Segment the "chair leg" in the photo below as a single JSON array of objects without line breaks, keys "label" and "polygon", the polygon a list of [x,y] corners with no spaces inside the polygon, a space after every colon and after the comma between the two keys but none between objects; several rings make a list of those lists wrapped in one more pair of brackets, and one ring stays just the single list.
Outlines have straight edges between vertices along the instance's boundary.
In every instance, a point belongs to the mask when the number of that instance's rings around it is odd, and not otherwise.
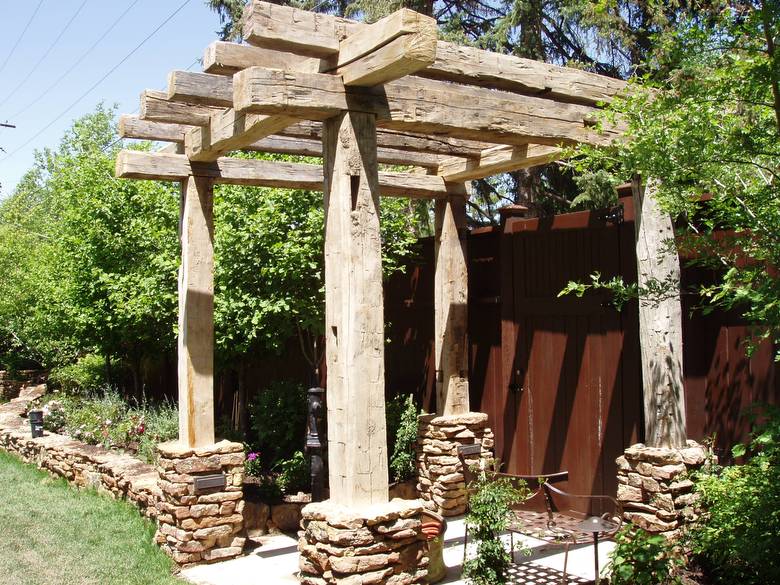
[{"label": "chair leg", "polygon": [[464,537],[463,558],[463,559],[462,563],[465,565],[467,555],[468,533],[468,524],[464,523],[465,530]]},{"label": "chair leg", "polygon": [[561,581],[562,585],[568,585],[568,578],[567,569],[569,549],[569,544],[567,541],[564,548],[565,552],[564,559],[563,575]]},{"label": "chair leg", "polygon": [[510,552],[513,564],[515,561],[515,557],[514,553],[515,549],[514,544],[513,532],[510,531]]}]

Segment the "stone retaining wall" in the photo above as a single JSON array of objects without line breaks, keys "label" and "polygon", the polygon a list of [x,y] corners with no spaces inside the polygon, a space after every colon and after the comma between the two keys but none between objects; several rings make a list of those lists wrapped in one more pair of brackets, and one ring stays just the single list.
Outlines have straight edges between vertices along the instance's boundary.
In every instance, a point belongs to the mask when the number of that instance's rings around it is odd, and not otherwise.
[{"label": "stone retaining wall", "polygon": [[[223,441],[203,448],[189,448],[176,442],[158,444],[159,460],[159,484],[164,497],[158,504],[158,531],[155,538],[165,552],[178,564],[184,567],[203,562],[212,562],[232,558],[242,553],[245,539],[242,535],[243,527],[243,496],[244,448],[240,443]],[[196,490],[195,481],[200,475],[224,474],[225,486],[201,491]]]},{"label": "stone retaining wall", "polygon": [[21,370],[13,374],[4,370],[0,370],[0,402],[10,400],[19,396],[19,392],[23,387],[33,385],[38,385],[45,382],[47,376],[47,372],[42,370]]},{"label": "stone retaining wall", "polygon": [[157,483],[157,473],[154,466],[146,464],[131,456],[108,450],[98,446],[87,445],[64,436],[47,432],[43,437],[32,438],[28,419],[23,417],[28,404],[46,392],[46,385],[23,386],[18,397],[0,406],[0,448],[19,456],[23,461],[34,464],[81,487],[91,487],[117,498],[125,498],[136,505],[143,514],[151,518],[157,517],[156,503],[161,496]]},{"label": "stone retaining wall", "polygon": [[417,489],[427,508],[445,516],[456,516],[464,513],[466,509],[466,487],[461,465],[458,455],[458,446],[480,444],[482,448],[480,457],[475,456],[466,460],[474,464],[478,463],[479,459],[491,459],[494,442],[492,430],[487,427],[488,415],[483,413],[473,412],[464,414],[443,416],[428,414],[419,416],[418,441],[416,452],[418,482]]},{"label": "stone retaining wall", "polygon": [[388,503],[369,506],[358,511],[326,501],[310,504],[303,509],[302,530],[299,534],[300,570],[299,579],[303,585],[359,585],[363,584],[384,585],[408,585],[426,582],[428,561],[426,540],[421,530],[423,503],[419,500],[403,500],[397,499]]},{"label": "stone retaining wall", "polygon": [[652,448],[640,443],[626,449],[623,456],[617,457],[618,473],[618,484],[617,498],[623,506],[625,519],[652,533],[662,534],[670,538],[677,538],[683,524],[697,519],[696,503],[698,495],[693,491],[694,483],[688,477],[689,473],[704,465],[708,457],[706,447],[689,440],[686,447],[681,449]]}]

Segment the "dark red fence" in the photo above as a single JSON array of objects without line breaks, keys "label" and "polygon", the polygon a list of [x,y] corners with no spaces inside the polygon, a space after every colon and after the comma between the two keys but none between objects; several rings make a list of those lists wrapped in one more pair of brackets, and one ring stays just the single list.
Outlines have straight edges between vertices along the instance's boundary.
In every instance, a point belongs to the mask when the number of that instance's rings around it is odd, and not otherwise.
[{"label": "dark red fence", "polygon": [[[496,452],[509,472],[532,474],[568,470],[570,474],[569,490],[576,493],[615,493],[616,485],[615,459],[627,445],[643,439],[642,400],[637,307],[635,300],[616,311],[605,294],[558,297],[558,292],[571,280],[584,280],[596,270],[605,278],[619,275],[629,282],[636,281],[632,207],[630,198],[623,198],[624,221],[607,220],[600,212],[573,213],[546,219],[509,218],[501,229],[473,230],[469,238],[469,294],[470,382],[472,409],[487,412],[496,435]],[[700,440],[715,434],[717,447],[724,456],[732,444],[745,438],[750,426],[743,410],[754,401],[777,402],[779,386],[770,343],[747,359],[742,342],[749,329],[736,315],[715,312],[706,316],[690,311],[699,299],[684,296],[684,366],[689,437]],[[419,257],[404,275],[395,277],[386,288],[386,317],[388,321],[387,378],[389,393],[415,393],[429,411],[434,408],[432,241],[425,240]],[[684,269],[684,284],[694,283],[708,276],[694,269]]]}]

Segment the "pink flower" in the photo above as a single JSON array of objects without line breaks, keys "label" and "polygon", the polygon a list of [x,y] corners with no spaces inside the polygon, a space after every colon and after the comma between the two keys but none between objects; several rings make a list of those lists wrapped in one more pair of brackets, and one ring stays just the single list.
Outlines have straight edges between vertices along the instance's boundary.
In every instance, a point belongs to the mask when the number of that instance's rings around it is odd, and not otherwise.
[{"label": "pink flower", "polygon": [[258,457],[259,454],[255,452],[250,452],[247,456],[247,460],[251,461],[255,461]]}]

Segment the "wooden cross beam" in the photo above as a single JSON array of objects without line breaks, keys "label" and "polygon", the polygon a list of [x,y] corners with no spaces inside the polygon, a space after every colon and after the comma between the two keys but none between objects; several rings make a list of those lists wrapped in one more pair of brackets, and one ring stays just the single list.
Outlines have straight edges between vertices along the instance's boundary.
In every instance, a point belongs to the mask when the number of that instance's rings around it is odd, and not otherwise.
[{"label": "wooden cross beam", "polygon": [[[140,119],[165,123],[195,126],[208,126],[212,115],[220,111],[218,107],[191,104],[184,101],[172,101],[168,99],[168,93],[151,90],[145,90],[141,95]],[[491,144],[482,141],[468,141],[443,137],[433,137],[407,132],[386,131],[378,131],[377,138],[378,146],[405,151],[412,151],[453,156],[477,156]],[[318,122],[303,120],[280,131],[278,135],[322,140],[322,124]],[[190,90],[198,85],[196,81],[199,75],[204,82],[203,94],[195,97],[196,101],[209,100],[208,87],[213,86],[212,79],[201,73],[175,72],[169,81],[174,92],[178,97],[179,86],[177,80],[186,73]],[[232,92],[232,77],[229,84]]]},{"label": "wooden cross beam", "polygon": [[562,151],[558,147],[528,144],[520,146],[502,145],[483,150],[477,158],[469,158],[453,157],[443,160],[437,170],[437,174],[447,181],[456,182],[464,182],[487,177],[501,173],[515,171],[549,163],[560,158]]},{"label": "wooden cross beam", "polygon": [[[191,161],[186,155],[128,150],[122,150],[117,157],[115,173],[118,178],[170,181],[183,181],[189,176],[207,177],[217,183],[322,191],[324,178],[322,167],[314,165],[222,157],[212,162]],[[448,194],[447,183],[439,176],[390,172],[379,172],[379,192],[385,196],[434,199],[446,198]]]},{"label": "wooden cross beam", "polygon": [[309,119],[321,119],[345,110],[360,111],[376,114],[379,127],[506,144],[526,144],[530,142],[551,145],[578,143],[608,144],[620,136],[619,128],[608,128],[602,133],[594,129],[596,109],[587,106],[560,103],[535,97],[520,98],[514,94],[432,80],[410,77],[386,83],[379,88],[346,88],[338,77],[326,74],[306,73],[251,67],[234,74],[233,103],[237,111],[273,115],[286,115]]},{"label": "wooden cross beam", "polygon": [[[135,116],[124,115],[120,117],[119,128],[120,137],[134,139],[169,142],[184,144],[185,138],[188,133],[194,127],[177,124],[172,124],[142,120]],[[321,140],[306,138],[299,138],[275,135],[261,139],[242,148],[243,150],[317,157],[322,158],[323,153]],[[396,165],[413,166],[429,169],[436,169],[446,159],[441,156],[411,151],[407,152],[398,150],[379,147],[377,151],[377,159],[379,163]]]}]

